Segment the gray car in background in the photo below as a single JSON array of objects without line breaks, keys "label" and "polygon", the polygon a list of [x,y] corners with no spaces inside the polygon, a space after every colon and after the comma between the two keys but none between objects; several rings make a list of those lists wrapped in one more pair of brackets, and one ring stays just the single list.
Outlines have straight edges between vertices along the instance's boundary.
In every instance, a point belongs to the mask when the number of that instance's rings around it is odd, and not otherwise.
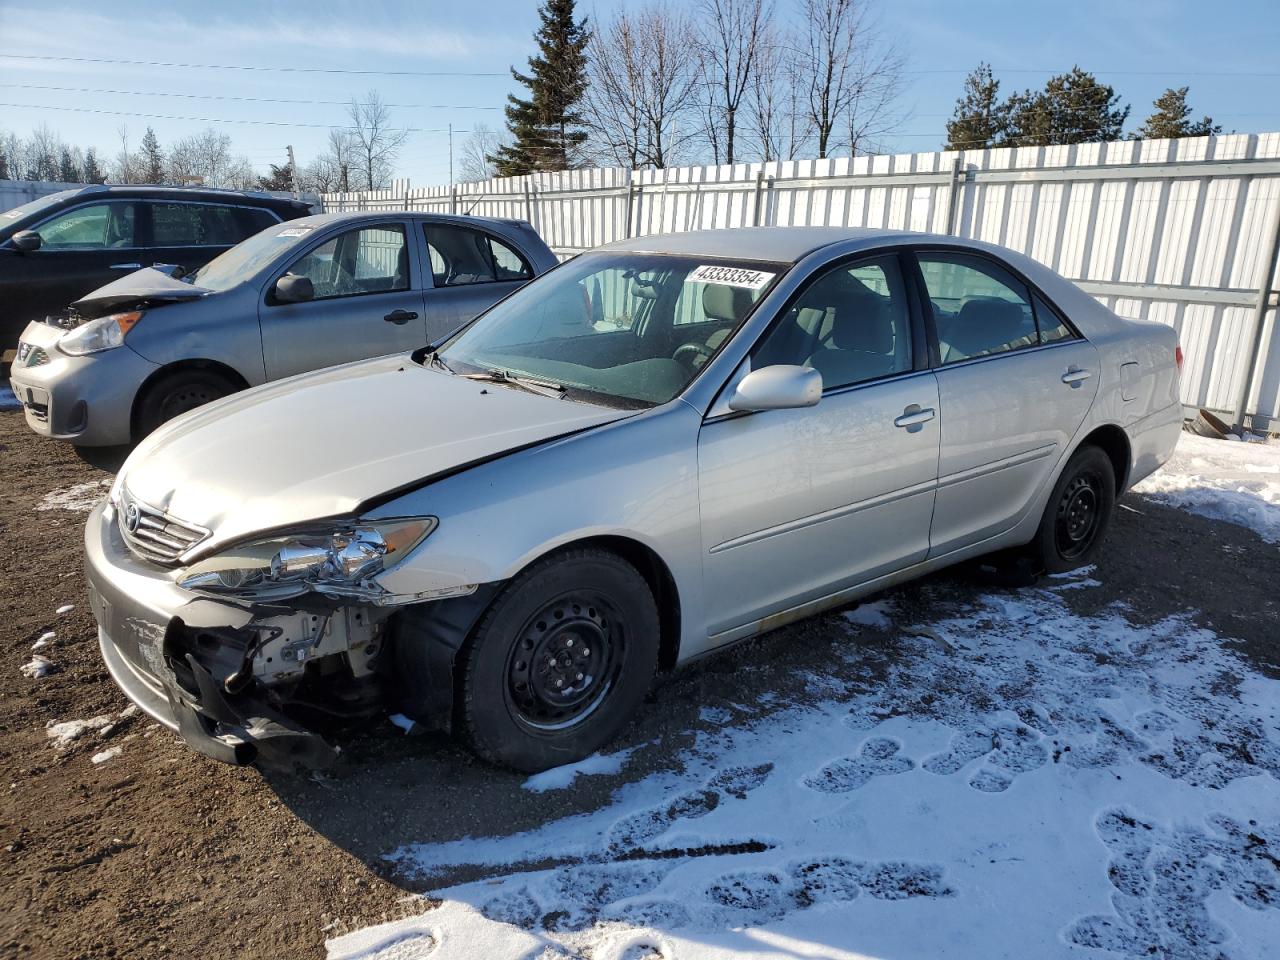
[{"label": "gray car in background", "polygon": [[556,258],[528,223],[522,221],[398,212],[316,215],[270,226],[189,275],[178,278],[156,267],[139,270],[75,302],[72,316],[30,323],[22,334],[10,381],[33,431],[86,447],[134,442],[174,416],[241,389],[339,363],[411,350],[442,338],[527,281],[557,264]]}]

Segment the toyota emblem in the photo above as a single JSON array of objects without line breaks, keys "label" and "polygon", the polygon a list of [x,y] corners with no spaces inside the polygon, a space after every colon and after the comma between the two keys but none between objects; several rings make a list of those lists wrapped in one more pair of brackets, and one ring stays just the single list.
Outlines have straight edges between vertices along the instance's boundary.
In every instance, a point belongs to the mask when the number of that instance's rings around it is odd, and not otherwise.
[{"label": "toyota emblem", "polygon": [[124,524],[127,531],[131,533],[136,532],[139,524],[140,514],[137,506],[133,503],[129,503],[125,509],[124,518]]}]

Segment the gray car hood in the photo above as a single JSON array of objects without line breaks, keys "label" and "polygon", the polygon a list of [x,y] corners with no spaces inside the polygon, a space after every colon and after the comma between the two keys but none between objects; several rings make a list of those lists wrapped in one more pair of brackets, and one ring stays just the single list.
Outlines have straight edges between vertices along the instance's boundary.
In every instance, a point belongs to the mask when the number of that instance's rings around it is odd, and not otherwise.
[{"label": "gray car hood", "polygon": [[171,301],[196,299],[209,294],[209,290],[173,278],[161,271],[150,266],[133,272],[101,287],[71,304],[83,317],[103,316],[116,309],[144,302]]},{"label": "gray car hood", "polygon": [[214,531],[198,553],[259,532],[352,512],[365,501],[495,455],[622,418],[634,413],[533,394],[502,384],[471,381],[416,364],[406,356],[394,356],[335,367],[246,391],[196,410],[160,428],[140,444],[121,469],[128,494],[179,519]]}]

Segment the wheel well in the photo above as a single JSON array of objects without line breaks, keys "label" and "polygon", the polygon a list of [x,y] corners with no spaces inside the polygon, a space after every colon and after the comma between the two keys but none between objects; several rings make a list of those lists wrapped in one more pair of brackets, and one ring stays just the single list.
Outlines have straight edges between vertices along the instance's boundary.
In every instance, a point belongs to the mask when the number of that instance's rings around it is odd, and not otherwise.
[{"label": "wheel well", "polygon": [[597,547],[619,555],[634,567],[644,578],[652,591],[659,615],[660,629],[659,670],[671,670],[676,664],[679,653],[681,621],[679,594],[673,577],[664,561],[652,549],[640,542],[623,536],[598,536],[563,545],[560,550],[587,547]]},{"label": "wheel well", "polygon": [[1092,445],[1102,450],[1111,461],[1115,474],[1117,494],[1123,492],[1126,486],[1129,473],[1131,451],[1128,437],[1120,427],[1113,425],[1104,425],[1096,429],[1084,438],[1079,446]]},{"label": "wheel well", "polygon": [[131,435],[136,438],[138,432],[140,412],[147,394],[156,382],[175,373],[190,370],[197,370],[215,373],[225,378],[234,385],[237,390],[247,389],[251,384],[235,369],[218,361],[205,359],[187,359],[168,364],[152,372],[140,386],[135,395],[131,410]]}]

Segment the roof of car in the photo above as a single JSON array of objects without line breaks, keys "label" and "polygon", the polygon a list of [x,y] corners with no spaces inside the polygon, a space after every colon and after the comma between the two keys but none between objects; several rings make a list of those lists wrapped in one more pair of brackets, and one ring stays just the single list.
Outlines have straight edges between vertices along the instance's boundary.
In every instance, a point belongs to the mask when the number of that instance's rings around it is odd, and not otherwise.
[{"label": "roof of car", "polygon": [[196,186],[132,184],[100,184],[86,186],[81,189],[64,192],[67,197],[89,196],[99,194],[156,197],[166,199],[189,199],[226,201],[233,200],[262,206],[281,205],[294,205],[310,208],[310,202],[292,196],[264,191],[244,191]]},{"label": "roof of car", "polygon": [[484,217],[471,215],[418,211],[406,211],[394,210],[374,210],[319,213],[302,218],[295,223],[299,225],[309,225],[320,227],[333,223],[364,218],[387,217],[449,221],[456,221],[460,223],[480,223],[501,224],[509,226],[530,227],[527,221],[511,218]]},{"label": "roof of car", "polygon": [[928,235],[875,228],[809,226],[803,227],[747,227],[731,229],[705,230],[639,237],[607,244],[603,249],[678,255],[685,255],[793,263],[816,250],[840,242],[854,240],[883,240],[907,236],[922,238]]}]

